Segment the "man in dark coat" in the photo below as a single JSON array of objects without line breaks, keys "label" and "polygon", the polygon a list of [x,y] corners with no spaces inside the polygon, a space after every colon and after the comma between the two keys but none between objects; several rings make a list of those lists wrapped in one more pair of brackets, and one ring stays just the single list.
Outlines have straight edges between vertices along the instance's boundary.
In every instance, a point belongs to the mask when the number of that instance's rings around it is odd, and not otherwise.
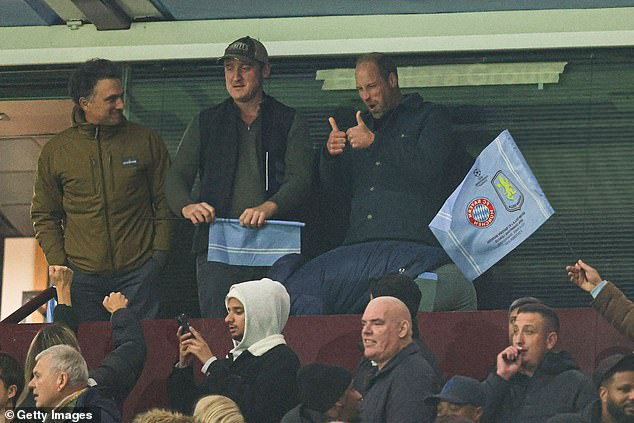
[{"label": "man in dark coat", "polygon": [[[320,156],[320,182],[325,193],[344,198],[343,202],[350,202],[349,226],[342,245],[311,260],[284,279],[273,273],[288,289],[292,299],[291,314],[361,314],[368,302],[368,281],[401,269],[412,278],[451,262],[427,226],[470,166],[457,166],[466,153],[453,134],[450,114],[442,106],[425,101],[416,93],[402,94],[399,86],[397,68],[386,54],[374,53],[359,57],[355,69],[355,82],[359,96],[368,111],[364,113],[357,111],[353,124],[345,131],[342,122],[337,123],[333,117],[329,119],[331,131]],[[463,292],[474,288],[470,285],[454,286],[454,281],[437,284],[437,292],[446,291],[457,303],[463,300]]]},{"label": "man in dark coat", "polygon": [[553,352],[558,340],[559,318],[553,310],[542,304],[527,304],[520,307],[514,326],[513,344],[498,354],[495,372],[491,373],[483,383],[487,396],[488,402],[482,422],[542,423],[555,414],[569,412],[578,412],[596,398],[596,393],[589,378],[579,371],[574,359],[566,352]]},{"label": "man in dark coat", "polygon": [[634,354],[616,354],[608,357],[600,362],[593,375],[593,380],[598,389],[599,399],[590,404],[580,414],[560,414],[549,419],[547,423],[629,423],[634,422]]},{"label": "man in dark coat", "polygon": [[319,363],[312,363],[299,370],[297,378],[300,404],[288,412],[280,423],[311,423],[342,422],[351,423],[358,422],[360,402],[363,396],[351,385],[352,377],[349,371],[340,367]]},{"label": "man in dark coat", "polygon": [[[370,292],[371,298],[375,298],[383,296],[389,296],[397,298],[403,302],[408,308],[412,322],[412,341],[418,345],[421,354],[434,371],[433,390],[434,394],[439,391],[444,379],[442,371],[439,366],[438,361],[435,355],[429,348],[421,337],[417,320],[417,314],[422,294],[416,282],[411,278],[403,274],[394,273],[386,275],[380,278],[370,280]],[[369,382],[376,370],[376,364],[370,360],[363,358],[357,368],[354,379],[354,386],[361,394],[365,393]]]},{"label": "man in dark coat", "polygon": [[365,358],[376,363],[375,373],[369,381],[361,408],[361,422],[432,423],[435,416],[435,408],[424,404],[424,399],[433,393],[434,372],[429,364],[423,357],[417,344],[412,341],[412,325],[409,311],[403,302],[393,297],[385,296],[371,300],[362,317],[362,337]]},{"label": "man in dark coat", "polygon": [[[86,420],[94,419],[103,423],[121,423],[121,416],[115,401],[103,395],[97,387],[88,387],[88,369],[85,361],[80,352],[68,345],[55,345],[38,354],[33,372],[33,377],[28,386],[33,389],[33,394],[37,408],[46,410],[49,415],[46,420],[60,422]],[[99,416],[88,416],[81,413],[99,413]]]}]

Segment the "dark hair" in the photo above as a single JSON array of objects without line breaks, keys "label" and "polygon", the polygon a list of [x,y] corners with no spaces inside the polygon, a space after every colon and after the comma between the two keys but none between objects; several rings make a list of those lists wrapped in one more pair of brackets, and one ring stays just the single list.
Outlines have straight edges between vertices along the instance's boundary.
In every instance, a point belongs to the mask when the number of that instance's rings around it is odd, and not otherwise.
[{"label": "dark hair", "polygon": [[2,381],[7,389],[12,385],[16,385],[16,394],[11,400],[14,407],[24,388],[25,383],[22,366],[18,360],[6,353],[0,351],[0,381]]},{"label": "dark hair", "polygon": [[515,309],[527,304],[542,304],[544,303],[540,300],[534,297],[526,296],[528,297],[521,297],[514,300],[511,304],[508,309],[509,314]]},{"label": "dark hair", "polygon": [[367,62],[374,63],[377,67],[382,78],[386,81],[388,81],[390,73],[394,73],[398,78],[397,68],[389,56],[385,55],[384,53],[380,53],[374,52],[362,56],[358,58],[356,62],[356,66]]},{"label": "dark hair", "polygon": [[536,313],[541,315],[546,322],[549,330],[553,331],[558,333],[560,328],[560,321],[558,316],[554,310],[542,303],[531,303],[520,306],[518,311],[518,315],[522,313]]},{"label": "dark hair", "polygon": [[104,59],[92,59],[80,65],[74,72],[69,79],[68,89],[69,95],[77,106],[81,97],[85,98],[91,95],[95,86],[99,80],[106,79],[121,79],[121,71],[118,65],[111,61]]},{"label": "dark hair", "polygon": [[370,279],[369,284],[369,289],[371,294],[374,298],[384,296],[389,296],[394,297],[402,301],[406,306],[410,313],[412,320],[412,330],[414,338],[419,338],[419,330],[417,322],[417,315],[422,295],[420,290],[414,279],[406,275],[398,273],[390,273],[378,278]]}]

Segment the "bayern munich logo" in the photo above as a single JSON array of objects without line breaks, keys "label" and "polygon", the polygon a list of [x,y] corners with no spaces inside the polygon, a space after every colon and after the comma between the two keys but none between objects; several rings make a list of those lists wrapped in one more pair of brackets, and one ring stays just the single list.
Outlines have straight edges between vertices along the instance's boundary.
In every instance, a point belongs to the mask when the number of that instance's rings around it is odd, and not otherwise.
[{"label": "bayern munich logo", "polygon": [[467,219],[472,225],[481,228],[489,227],[495,219],[496,213],[493,205],[487,198],[481,197],[473,200],[467,207]]}]

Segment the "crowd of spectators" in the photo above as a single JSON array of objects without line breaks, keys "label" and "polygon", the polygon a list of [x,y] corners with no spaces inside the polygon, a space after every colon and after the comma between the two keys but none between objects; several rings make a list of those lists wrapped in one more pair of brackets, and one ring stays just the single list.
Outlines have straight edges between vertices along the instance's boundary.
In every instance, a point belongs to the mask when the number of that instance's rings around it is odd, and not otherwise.
[{"label": "crowd of spectators", "polygon": [[[417,316],[422,298],[417,278],[452,263],[426,226],[465,171],[454,166],[465,153],[453,137],[449,115],[443,107],[423,100],[418,94],[401,94],[396,67],[387,55],[375,53],[359,57],[355,69],[356,87],[367,112],[358,111],[350,123],[331,116],[329,137],[319,155],[319,180],[325,190],[347,195],[351,205],[350,222],[343,245],[310,260],[284,260],[273,266],[241,266],[207,260],[207,230],[217,217],[237,218],[244,228],[258,230],[272,217],[288,219],[299,216],[312,188],[314,161],[305,122],[298,112],[264,93],[263,82],[272,72],[265,46],[248,36],[230,43],[222,58],[228,99],[199,113],[188,126],[170,171],[166,147],[155,131],[125,120],[122,80],[114,63],[98,58],[80,65],[68,85],[74,103],[73,126],[52,139],[44,148],[39,161],[32,206],[32,218],[37,237],[49,263],[49,279],[58,292],[53,324],[43,326],[33,339],[23,364],[0,352],[0,410],[7,421],[13,410],[41,410],[51,414],[47,421],[73,421],[73,413],[95,411],[103,423],[121,421],[121,406],[144,370],[146,347],[140,320],[155,318],[159,307],[157,280],[169,251],[170,221],[176,215],[196,225],[194,243],[201,314],[210,317],[224,317],[234,346],[223,358],[193,325],[180,324],[176,335],[180,351],[167,382],[169,409],[152,409],[135,416],[134,422],[264,423],[345,422],[520,422],[634,422],[634,354],[610,356],[600,363],[592,380],[581,372],[571,354],[557,350],[560,330],[558,313],[534,297],[517,298],[508,308],[508,346],[491,359],[493,369],[483,382],[459,374],[446,381],[437,359],[420,336]],[[282,333],[290,314],[357,313],[361,315],[359,364],[355,372],[319,362],[303,366]],[[569,279],[594,297],[593,306],[630,339],[634,339],[633,305],[612,282],[602,280],[597,270],[580,260],[566,269]],[[81,321],[110,320],[114,348],[96,368],[88,369],[75,334]],[[475,309],[475,294],[471,282],[458,278],[439,282],[436,289],[447,309]],[[197,175],[200,180],[200,193],[191,193]]]}]

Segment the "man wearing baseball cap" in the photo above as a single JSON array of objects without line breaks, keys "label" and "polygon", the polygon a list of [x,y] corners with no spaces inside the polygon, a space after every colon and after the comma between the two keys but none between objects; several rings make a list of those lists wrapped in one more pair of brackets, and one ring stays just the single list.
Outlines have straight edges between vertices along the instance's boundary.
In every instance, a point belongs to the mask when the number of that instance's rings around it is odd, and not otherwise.
[{"label": "man wearing baseball cap", "polygon": [[593,375],[593,381],[597,387],[599,399],[589,405],[579,414],[560,414],[549,419],[547,423],[574,423],[578,422],[591,423],[629,423],[634,422],[634,353],[618,354],[607,357],[599,363]]},{"label": "man wearing baseball cap", "polygon": [[[193,118],[186,129],[166,182],[166,197],[173,212],[191,221],[196,227],[192,248],[196,254],[198,289],[201,314],[206,317],[222,317],[226,314],[224,298],[232,284],[248,280],[260,279],[268,274],[268,266],[241,266],[207,260],[208,226],[217,217],[238,219],[242,227],[259,229],[271,217],[298,220],[298,210],[310,195],[314,157],[306,123],[296,111],[264,93],[263,84],[272,72],[267,51],[262,42],[247,36],[231,42],[220,59],[223,63],[226,89],[230,97],[221,103],[202,111]],[[198,174],[200,178],[200,193],[194,196],[190,193]]]},{"label": "man wearing baseball cap", "polygon": [[478,380],[469,377],[457,375],[451,378],[444,386],[442,390],[439,394],[430,396],[425,399],[426,405],[435,405],[437,408],[437,417],[452,416],[462,416],[468,418],[470,422],[478,423],[483,413],[483,408],[486,404],[486,393]]},{"label": "man wearing baseball cap", "polygon": [[299,370],[297,377],[297,381],[300,404],[288,412],[281,421],[282,423],[358,422],[361,395],[352,385],[352,375],[345,368],[319,363],[311,363]]}]

